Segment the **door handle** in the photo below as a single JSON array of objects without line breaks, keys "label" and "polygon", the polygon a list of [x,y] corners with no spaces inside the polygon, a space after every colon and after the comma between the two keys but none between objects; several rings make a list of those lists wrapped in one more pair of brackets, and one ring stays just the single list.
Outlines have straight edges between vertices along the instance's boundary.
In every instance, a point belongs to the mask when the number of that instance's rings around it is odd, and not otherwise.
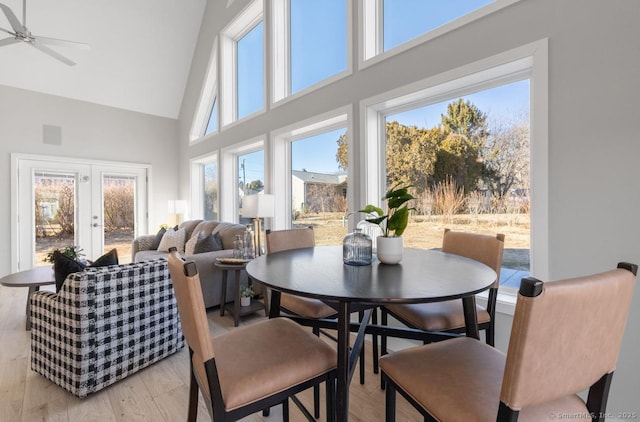
[{"label": "door handle", "polygon": [[92,226],[92,227],[97,228],[97,227],[101,227],[103,226],[97,223],[93,223]]}]

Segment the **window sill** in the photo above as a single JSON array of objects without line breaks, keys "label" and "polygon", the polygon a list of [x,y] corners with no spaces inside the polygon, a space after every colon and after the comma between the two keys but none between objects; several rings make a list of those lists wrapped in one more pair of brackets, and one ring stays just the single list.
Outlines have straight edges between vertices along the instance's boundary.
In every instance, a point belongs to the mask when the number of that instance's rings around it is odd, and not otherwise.
[{"label": "window sill", "polygon": [[[517,296],[517,290],[515,289],[501,287],[498,291],[498,295],[496,303],[496,312],[507,315],[513,316],[514,314]],[[486,306],[488,294],[486,291],[482,293],[477,295],[477,303],[483,305],[481,306]]]}]

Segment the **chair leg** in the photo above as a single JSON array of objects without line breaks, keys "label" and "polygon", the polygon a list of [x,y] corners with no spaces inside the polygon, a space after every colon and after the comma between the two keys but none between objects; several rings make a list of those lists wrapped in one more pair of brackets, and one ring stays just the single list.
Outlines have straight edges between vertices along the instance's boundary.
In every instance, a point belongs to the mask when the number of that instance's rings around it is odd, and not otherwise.
[{"label": "chair leg", "polygon": [[[320,389],[319,385],[315,385],[313,386],[314,408],[314,416],[317,420],[320,416]],[[313,334],[317,336],[318,338],[320,335],[320,330],[319,326],[313,326],[312,329]]]},{"label": "chair leg", "polygon": [[198,387],[197,382],[195,376],[193,372],[193,368],[191,368],[190,384],[189,389],[188,420],[187,418],[188,422],[195,422],[197,418],[198,406]]},{"label": "chair leg", "polygon": [[[360,355],[359,372],[360,380],[360,384],[364,386],[365,380],[365,348],[364,343],[362,349],[361,347]],[[361,323],[364,317],[364,311],[359,311],[359,320]]]},{"label": "chair leg", "polygon": [[335,402],[335,378],[331,377],[325,381],[326,386],[326,413],[327,417],[326,418],[327,422],[335,422],[335,413],[336,409]]},{"label": "chair leg", "polygon": [[[379,353],[383,356],[387,354],[387,337],[384,333],[381,336],[381,353]],[[388,314],[384,307],[381,307],[381,325],[386,326],[388,323]]]},{"label": "chair leg", "polygon": [[[389,383],[387,386],[385,396],[385,422],[395,422],[396,406],[396,393],[395,389],[393,385]],[[384,376],[383,381],[384,383]]]},{"label": "chair leg", "polygon": [[[372,356],[373,370],[374,374],[379,374],[378,353],[378,337],[375,333],[372,336],[372,347],[373,351]],[[372,324],[377,326],[378,321],[377,314],[378,312],[376,307],[372,313]]]},{"label": "chair leg", "polygon": [[285,399],[282,403],[282,410],[283,418],[283,422],[289,422],[289,403],[288,399]]},{"label": "chair leg", "polygon": [[485,336],[486,344],[491,345],[489,346],[495,347],[495,332],[493,324],[491,324],[485,331]]}]

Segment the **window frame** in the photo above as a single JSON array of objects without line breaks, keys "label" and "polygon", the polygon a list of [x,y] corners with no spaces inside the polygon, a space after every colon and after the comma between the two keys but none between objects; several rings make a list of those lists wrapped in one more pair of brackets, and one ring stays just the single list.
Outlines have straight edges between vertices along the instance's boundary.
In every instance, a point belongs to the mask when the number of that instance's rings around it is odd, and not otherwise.
[{"label": "window frame", "polygon": [[[385,162],[386,115],[393,114],[429,104],[434,104],[450,98],[498,86],[528,77],[530,81],[530,151],[531,221],[530,272],[543,280],[549,277],[549,258],[548,254],[549,230],[548,205],[549,186],[548,165],[548,40],[544,39],[405,86],[360,102],[361,123],[364,142],[359,157],[365,168],[362,174],[365,189],[363,193],[365,202],[376,204],[383,195],[386,187]],[[515,304],[516,290],[500,289],[498,311],[512,314]]]},{"label": "window frame", "polygon": [[193,218],[204,218],[204,177],[204,167],[209,164],[216,163],[217,167],[217,172],[218,206],[215,212],[220,215],[219,205],[220,201],[220,178],[221,174],[220,169],[220,164],[218,160],[219,155],[217,152],[205,155],[190,159],[191,179],[190,188],[191,186],[191,209]]},{"label": "window frame", "polygon": [[290,70],[291,66],[290,51],[290,0],[272,0],[271,21],[271,61],[272,65],[271,80],[271,102],[274,106],[278,106],[317,90],[352,74],[353,70],[353,11],[353,0],[346,0],[346,22],[347,26],[346,31],[347,36],[346,43],[346,69],[317,82],[295,93],[291,94],[291,79]]},{"label": "window frame", "polygon": [[[267,95],[267,49],[266,42],[267,26],[264,20],[264,11],[263,0],[252,0],[243,11],[220,32],[220,58],[221,64],[220,69],[221,77],[219,105],[219,127],[223,128],[249,119],[266,111]],[[237,43],[261,22],[263,22],[263,85],[263,103],[261,109],[242,117],[238,119],[237,108],[238,104],[237,91],[238,82],[237,77]]]},{"label": "window frame", "polygon": [[189,139],[191,145],[199,141],[214,135],[220,131],[220,118],[219,113],[220,107],[218,107],[217,123],[217,129],[207,134],[205,132],[212,114],[214,105],[216,100],[220,103],[218,96],[218,37],[215,37],[204,81],[190,130]]},{"label": "window frame", "polygon": [[[272,193],[279,199],[275,205],[275,216],[272,220],[272,229],[284,229],[291,228],[293,223],[291,216],[292,203],[291,184],[291,146],[294,141],[342,128],[346,128],[348,134],[353,134],[352,106],[345,106],[303,121],[272,131],[270,136],[271,140],[269,152],[270,157],[281,157],[285,161],[271,167]],[[347,180],[355,180],[351,163],[353,159],[352,150],[353,146],[352,137],[349,135],[348,149],[349,164],[347,170]],[[355,187],[351,187],[347,193],[347,199],[350,211],[352,207]]]},{"label": "window frame", "polygon": [[238,184],[237,177],[239,169],[237,163],[239,156],[262,150],[264,150],[263,164],[265,192],[267,192],[268,182],[267,177],[269,160],[265,146],[266,142],[265,136],[259,136],[233,145],[222,149],[220,155],[220,159],[218,168],[219,176],[219,197],[220,205],[219,209],[220,221],[226,221],[235,223],[239,223],[239,205],[237,188]]},{"label": "window frame", "polygon": [[443,35],[484,17],[521,0],[497,0],[480,8],[424,33],[419,36],[398,45],[386,51],[383,50],[383,33],[384,29],[383,6],[383,0],[360,0],[358,22],[361,33],[359,40],[359,69],[365,68]]}]

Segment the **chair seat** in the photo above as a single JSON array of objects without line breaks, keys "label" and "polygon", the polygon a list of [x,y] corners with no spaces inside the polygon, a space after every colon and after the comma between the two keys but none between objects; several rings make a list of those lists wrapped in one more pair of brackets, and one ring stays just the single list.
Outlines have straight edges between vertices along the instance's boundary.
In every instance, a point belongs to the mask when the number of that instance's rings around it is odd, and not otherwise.
[{"label": "chair seat", "polygon": [[[411,398],[429,412],[438,421],[496,421],[506,357],[504,353],[475,339],[463,337],[417,347],[386,355],[380,359],[380,367],[392,381],[404,390],[412,392]],[[552,420],[560,414],[572,414],[572,420],[590,421],[589,413],[585,404],[578,396],[573,395],[551,402],[524,408],[519,415],[519,421],[537,421]],[[584,415],[584,419],[577,418]]]},{"label": "chair seat", "polygon": [[[215,360],[226,410],[231,411],[288,388],[293,385],[306,381],[335,369],[337,360],[335,350],[317,337],[294,322],[284,318],[276,318],[270,320],[250,325],[242,329],[229,332],[215,338]],[[203,366],[194,353],[194,367],[203,372]],[[199,380],[205,379],[202,372],[197,374]],[[208,389],[199,382],[208,394]]]},{"label": "chair seat", "polygon": [[337,311],[333,308],[320,300],[303,297],[285,293],[281,293],[281,307],[297,315],[304,317],[317,319],[330,317],[336,315]]},{"label": "chair seat", "polygon": [[[450,330],[461,329],[465,327],[462,300],[452,300],[450,301],[416,304],[408,304],[386,305],[386,309],[409,323],[413,327],[428,331],[446,331]],[[478,324],[487,323],[491,321],[491,317],[487,310],[480,306],[476,306],[477,318]]]}]

